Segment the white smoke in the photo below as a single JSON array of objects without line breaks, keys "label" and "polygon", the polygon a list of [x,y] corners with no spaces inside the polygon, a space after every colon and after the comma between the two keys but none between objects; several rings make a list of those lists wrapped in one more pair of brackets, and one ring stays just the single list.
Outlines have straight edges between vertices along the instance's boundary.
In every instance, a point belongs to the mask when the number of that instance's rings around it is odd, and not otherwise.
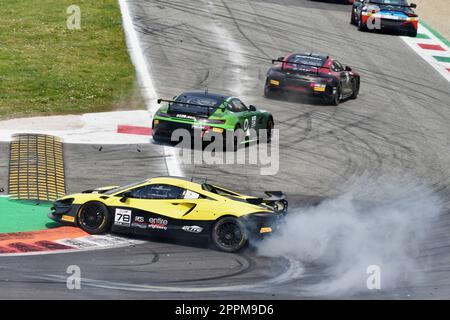
[{"label": "white smoke", "polygon": [[385,190],[385,196],[378,197],[377,202],[358,202],[355,191],[325,201],[315,207],[291,209],[279,233],[263,241],[257,251],[262,255],[274,257],[288,257],[301,261],[308,273],[308,266],[314,265],[313,270],[320,280],[305,289],[311,294],[324,295],[345,295],[368,290],[366,283],[369,276],[366,269],[373,264],[380,267],[381,290],[385,290],[406,284],[411,284],[418,280],[420,266],[417,261],[417,257],[429,234],[431,224],[441,211],[441,202],[428,188],[417,185],[406,188],[404,184],[400,185],[387,184],[383,186],[377,186],[377,190],[367,187],[363,190],[359,189],[358,194],[371,194],[375,195],[375,191]]}]

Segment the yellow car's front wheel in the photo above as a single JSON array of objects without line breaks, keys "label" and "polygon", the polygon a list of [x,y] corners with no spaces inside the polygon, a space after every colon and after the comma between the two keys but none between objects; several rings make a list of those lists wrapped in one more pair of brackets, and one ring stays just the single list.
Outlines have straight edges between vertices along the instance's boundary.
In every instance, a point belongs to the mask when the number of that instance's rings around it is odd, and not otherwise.
[{"label": "yellow car's front wheel", "polygon": [[212,241],[216,247],[220,250],[227,252],[235,252],[240,250],[247,244],[248,240],[247,232],[245,227],[237,218],[231,217],[224,217],[216,222],[212,230]]},{"label": "yellow car's front wheel", "polygon": [[112,216],[109,211],[107,207],[102,203],[93,201],[85,204],[81,207],[78,213],[77,218],[78,225],[85,231],[91,234],[100,234],[106,232],[110,228],[112,220]]}]

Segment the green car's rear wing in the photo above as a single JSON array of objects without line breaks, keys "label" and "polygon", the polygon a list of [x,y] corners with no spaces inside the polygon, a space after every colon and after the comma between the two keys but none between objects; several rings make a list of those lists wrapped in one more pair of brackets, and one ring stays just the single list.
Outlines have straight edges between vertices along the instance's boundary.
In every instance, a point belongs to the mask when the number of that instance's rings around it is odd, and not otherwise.
[{"label": "green car's rear wing", "polygon": [[172,104],[181,104],[189,106],[193,106],[207,108],[207,116],[208,118],[211,114],[211,109],[214,109],[218,107],[212,106],[204,105],[192,103],[176,101],[174,100],[169,100],[161,99],[161,98],[157,100],[158,105],[159,104],[161,104],[161,102],[165,102],[169,103],[168,109],[167,111],[169,114],[171,110],[170,109]]}]

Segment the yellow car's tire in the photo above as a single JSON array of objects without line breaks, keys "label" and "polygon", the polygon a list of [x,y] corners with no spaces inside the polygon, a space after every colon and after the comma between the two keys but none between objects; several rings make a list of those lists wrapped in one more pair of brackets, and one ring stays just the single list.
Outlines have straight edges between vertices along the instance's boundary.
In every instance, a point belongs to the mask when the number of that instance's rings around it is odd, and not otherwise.
[{"label": "yellow car's tire", "polygon": [[222,251],[229,252],[236,252],[242,249],[248,242],[248,236],[247,231],[245,227],[237,218],[233,217],[225,217],[218,220],[214,225],[212,229],[212,233],[211,238],[213,243],[216,248]]},{"label": "yellow car's tire", "polygon": [[77,215],[77,222],[79,227],[88,233],[93,234],[100,234],[109,231],[111,226],[113,217],[112,216],[108,209],[103,203],[95,201],[91,201],[84,204],[80,209]]}]

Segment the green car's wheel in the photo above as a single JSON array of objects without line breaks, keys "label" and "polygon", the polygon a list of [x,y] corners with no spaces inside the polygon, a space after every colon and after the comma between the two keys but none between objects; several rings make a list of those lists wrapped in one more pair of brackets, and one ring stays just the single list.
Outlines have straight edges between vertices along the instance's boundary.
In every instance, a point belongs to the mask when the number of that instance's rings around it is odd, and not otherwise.
[{"label": "green car's wheel", "polygon": [[152,137],[154,142],[158,143],[162,143],[163,141],[159,135],[153,135]]},{"label": "green car's wheel", "polygon": [[77,218],[78,225],[85,231],[91,234],[100,234],[108,231],[111,225],[112,221],[112,216],[106,206],[99,202],[93,201],[85,204],[81,207],[78,213]]},{"label": "green car's wheel", "polygon": [[241,222],[237,218],[231,217],[224,217],[216,222],[212,230],[212,240],[214,244],[219,250],[227,252],[235,252],[241,249],[246,245],[248,241],[248,237],[245,228]]},{"label": "green car's wheel", "polygon": [[[274,126],[274,122],[272,117],[270,117],[267,121],[266,126],[266,130],[267,138],[266,142],[269,143],[272,141],[273,130]],[[258,144],[261,142],[259,134],[260,134],[258,131],[258,137],[257,142]]]}]

